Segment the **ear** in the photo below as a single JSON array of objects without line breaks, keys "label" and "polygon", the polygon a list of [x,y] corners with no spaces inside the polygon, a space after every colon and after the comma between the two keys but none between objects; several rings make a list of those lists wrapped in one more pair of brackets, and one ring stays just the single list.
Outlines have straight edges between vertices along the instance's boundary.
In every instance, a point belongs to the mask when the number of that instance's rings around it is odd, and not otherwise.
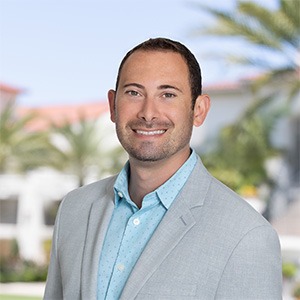
[{"label": "ear", "polygon": [[193,121],[194,126],[198,127],[201,126],[206,118],[207,115],[210,108],[210,98],[208,95],[204,94],[197,97],[194,108],[194,123]]},{"label": "ear", "polygon": [[112,89],[108,91],[108,97],[110,112],[110,117],[111,121],[115,123],[115,102],[116,92]]}]

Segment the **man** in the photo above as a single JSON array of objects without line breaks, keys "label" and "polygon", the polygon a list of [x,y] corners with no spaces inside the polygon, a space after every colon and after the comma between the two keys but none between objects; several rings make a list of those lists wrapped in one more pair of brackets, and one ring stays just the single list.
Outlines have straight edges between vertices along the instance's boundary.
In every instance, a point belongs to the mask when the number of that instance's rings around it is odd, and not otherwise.
[{"label": "man", "polygon": [[200,126],[204,121],[210,106],[210,97],[201,93],[201,77],[200,68],[194,56],[184,45],[172,40],[158,38],[149,40],[133,48],[124,58],[120,66],[115,90],[108,91],[111,119],[115,123],[118,137],[122,145],[129,155],[129,160],[118,176],[114,176],[73,191],[63,201],[58,212],[53,239],[53,245],[45,294],[45,299],[231,299],[281,299],[281,269],[280,248],[277,235],[267,221],[238,196],[209,174],[194,151],[189,146],[193,126]]}]

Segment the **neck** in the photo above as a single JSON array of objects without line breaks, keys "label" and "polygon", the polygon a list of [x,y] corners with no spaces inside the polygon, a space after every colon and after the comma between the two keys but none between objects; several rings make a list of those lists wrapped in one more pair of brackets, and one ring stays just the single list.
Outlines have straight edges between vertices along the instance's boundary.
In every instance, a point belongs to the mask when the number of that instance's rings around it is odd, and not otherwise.
[{"label": "neck", "polygon": [[179,155],[175,155],[167,159],[154,162],[142,162],[130,157],[129,161],[130,163],[129,193],[132,200],[140,209],[141,207],[144,196],[155,190],[164,183],[175,174],[178,169],[183,165],[188,158],[190,154],[190,149],[187,150],[189,151],[185,151]]}]

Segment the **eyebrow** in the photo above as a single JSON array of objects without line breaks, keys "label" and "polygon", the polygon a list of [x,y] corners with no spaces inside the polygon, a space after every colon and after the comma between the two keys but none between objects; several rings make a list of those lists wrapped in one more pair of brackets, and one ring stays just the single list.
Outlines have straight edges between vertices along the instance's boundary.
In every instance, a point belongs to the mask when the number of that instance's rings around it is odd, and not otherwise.
[{"label": "eyebrow", "polygon": [[170,85],[161,85],[157,88],[161,90],[168,89],[174,89],[182,93],[182,90],[174,86]]},{"label": "eyebrow", "polygon": [[129,83],[127,84],[126,84],[122,87],[124,88],[132,86],[134,86],[138,88],[142,89],[146,88],[142,85],[137,83]]},{"label": "eyebrow", "polygon": [[[173,89],[178,91],[182,93],[182,90],[176,87],[171,85],[165,84],[166,85],[162,85],[158,86],[159,91],[160,90],[169,89]],[[124,88],[132,86],[134,86],[141,89],[145,89],[146,88],[142,85],[137,83],[129,83],[127,84],[126,84],[122,87]]]}]

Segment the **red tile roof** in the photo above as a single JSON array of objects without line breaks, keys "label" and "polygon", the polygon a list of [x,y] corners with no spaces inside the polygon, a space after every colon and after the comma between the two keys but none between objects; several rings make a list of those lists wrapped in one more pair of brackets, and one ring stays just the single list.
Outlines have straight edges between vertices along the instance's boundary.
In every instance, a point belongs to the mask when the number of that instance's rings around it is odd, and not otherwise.
[{"label": "red tile roof", "polygon": [[228,90],[228,91],[232,90],[236,90],[240,88],[241,86],[241,82],[231,82],[227,81],[229,82],[221,82],[210,84],[203,86],[203,90],[208,91],[224,91]]},{"label": "red tile roof", "polygon": [[5,83],[0,83],[0,91],[3,91],[10,94],[17,95],[25,92],[25,90],[23,89],[18,88],[14,87],[10,86],[12,85],[3,84]]},{"label": "red tile roof", "polygon": [[21,117],[29,114],[33,114],[37,116],[28,124],[27,129],[31,131],[42,131],[48,129],[53,123],[57,126],[61,126],[67,122],[74,123],[78,122],[82,117],[88,120],[94,120],[103,114],[109,111],[108,103],[105,101],[97,101],[99,102],[81,104],[63,105],[50,106],[38,107],[17,107],[17,115]]},{"label": "red tile roof", "polygon": [[233,91],[238,90],[247,86],[262,76],[264,74],[252,74],[250,75],[244,76],[239,79],[232,81],[221,81],[203,86],[203,90],[211,92],[226,91]]}]

